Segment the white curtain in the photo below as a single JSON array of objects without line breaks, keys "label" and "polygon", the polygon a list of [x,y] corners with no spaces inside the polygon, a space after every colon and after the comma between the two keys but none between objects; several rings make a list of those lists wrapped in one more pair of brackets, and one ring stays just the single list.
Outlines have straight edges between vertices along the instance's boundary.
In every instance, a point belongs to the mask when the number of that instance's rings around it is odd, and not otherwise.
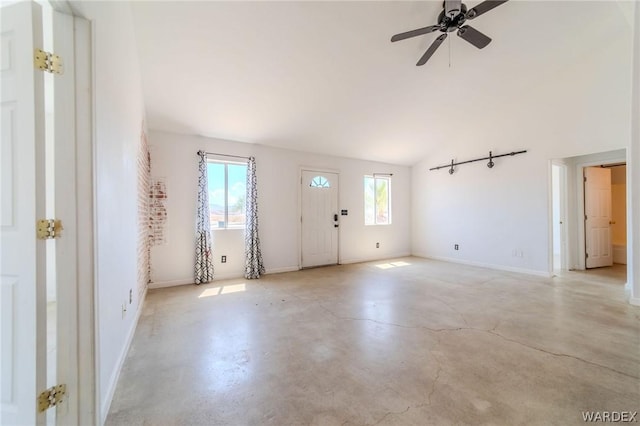
[{"label": "white curtain", "polygon": [[199,173],[198,184],[197,207],[196,230],[195,253],[195,283],[198,284],[210,282],[213,278],[214,271],[212,257],[212,244],[210,228],[209,200],[208,193],[208,186],[207,163],[206,153],[198,150],[199,160]]},{"label": "white curtain", "polygon": [[265,273],[260,247],[260,243],[258,229],[258,213],[255,157],[250,157],[248,163],[246,192],[247,190],[246,201],[246,222],[245,245],[245,278],[250,279],[258,279],[260,275]]}]

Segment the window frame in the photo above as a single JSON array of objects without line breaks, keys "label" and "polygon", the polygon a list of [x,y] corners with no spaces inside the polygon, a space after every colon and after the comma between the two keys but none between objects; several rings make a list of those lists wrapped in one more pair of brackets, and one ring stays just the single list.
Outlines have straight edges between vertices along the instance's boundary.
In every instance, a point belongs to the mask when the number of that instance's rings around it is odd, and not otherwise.
[{"label": "window frame", "polygon": [[[370,175],[364,175],[363,190],[366,185],[368,178],[373,180],[373,223],[367,223],[367,209],[366,188],[364,194],[364,222],[365,226],[383,226],[392,224],[392,203],[391,199],[392,195],[391,186],[391,175],[377,176],[374,174]],[[378,201],[378,197],[376,189],[378,180],[382,181],[386,181],[387,203],[386,202],[387,218],[387,222],[378,222],[377,207]]]},{"label": "window frame", "polygon": [[[248,171],[248,166],[246,162],[230,161],[207,158],[207,167],[210,164],[219,164],[224,166],[224,187],[223,185],[224,193],[224,227],[217,226],[213,227],[211,219],[209,217],[211,231],[222,230],[242,230],[246,229],[246,210],[245,213],[245,219],[242,225],[229,226],[229,173],[228,169],[229,165],[244,166],[245,168],[245,185],[246,183],[246,174]],[[208,173],[207,180],[207,185],[208,187],[210,177]]]}]

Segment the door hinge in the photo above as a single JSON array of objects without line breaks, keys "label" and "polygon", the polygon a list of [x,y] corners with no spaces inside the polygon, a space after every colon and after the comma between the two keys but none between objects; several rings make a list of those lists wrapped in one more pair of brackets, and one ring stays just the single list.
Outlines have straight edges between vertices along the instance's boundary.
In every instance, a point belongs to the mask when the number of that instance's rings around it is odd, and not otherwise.
[{"label": "door hinge", "polygon": [[585,182],[587,182],[587,178],[585,175],[583,178],[584,183]]},{"label": "door hinge", "polygon": [[34,61],[36,68],[53,74],[63,74],[63,64],[61,59],[59,56],[49,52],[44,51],[40,49],[36,49],[34,56]]},{"label": "door hinge", "polygon": [[586,258],[589,258],[589,254],[587,253],[585,253]]},{"label": "door hinge", "polygon": [[66,384],[60,384],[52,387],[42,392],[38,397],[38,409],[40,413],[48,409],[57,405],[61,402],[63,398],[66,393]]},{"label": "door hinge", "polygon": [[37,239],[52,239],[57,238],[61,236],[61,232],[63,228],[61,220],[53,219],[40,219],[37,223]]}]

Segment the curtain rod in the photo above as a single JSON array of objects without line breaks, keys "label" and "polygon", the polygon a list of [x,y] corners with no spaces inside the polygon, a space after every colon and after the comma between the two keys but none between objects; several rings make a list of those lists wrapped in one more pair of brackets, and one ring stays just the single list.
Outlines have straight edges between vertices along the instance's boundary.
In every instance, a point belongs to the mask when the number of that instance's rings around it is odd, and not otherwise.
[{"label": "curtain rod", "polygon": [[449,168],[449,174],[454,174],[454,166],[480,161],[487,160],[488,158],[489,162],[487,165],[489,168],[493,168],[495,164],[492,159],[508,156],[514,156],[520,154],[526,153],[528,150],[522,150],[498,155],[493,155],[491,150],[489,153],[489,156],[465,161],[456,162],[452,159],[450,164],[438,166],[428,169],[431,171],[438,170],[444,168]]},{"label": "curtain rod", "polygon": [[205,154],[206,155],[226,156],[227,157],[240,158],[248,160],[250,159],[250,157],[234,155],[211,152],[208,152],[200,150],[197,153],[197,155]]}]

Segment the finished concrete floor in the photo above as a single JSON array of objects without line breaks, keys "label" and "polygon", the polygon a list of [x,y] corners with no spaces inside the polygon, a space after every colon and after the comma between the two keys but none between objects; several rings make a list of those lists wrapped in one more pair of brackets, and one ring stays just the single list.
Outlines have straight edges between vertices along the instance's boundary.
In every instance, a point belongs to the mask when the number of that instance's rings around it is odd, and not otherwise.
[{"label": "finished concrete floor", "polygon": [[395,260],[321,268],[266,276],[258,280],[227,280],[199,286],[191,285],[149,291],[129,353],[125,361],[106,424],[113,425],[416,425],[482,424],[503,425],[530,424],[583,424],[584,411],[640,411],[640,309],[625,302],[624,282],[605,273],[570,272],[550,279],[409,257]]}]

